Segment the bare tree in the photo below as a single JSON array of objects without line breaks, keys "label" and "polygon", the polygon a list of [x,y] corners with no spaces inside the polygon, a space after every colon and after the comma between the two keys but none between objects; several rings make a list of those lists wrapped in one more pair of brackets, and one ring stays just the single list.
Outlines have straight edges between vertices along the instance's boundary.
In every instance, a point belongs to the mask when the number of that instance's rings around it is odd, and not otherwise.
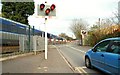
[{"label": "bare tree", "polygon": [[81,35],[81,30],[86,30],[88,25],[87,22],[82,19],[73,19],[70,27],[70,30],[73,32],[77,39],[81,39],[82,38]]},{"label": "bare tree", "polygon": [[111,19],[102,19],[100,23],[100,27],[103,28],[109,27],[109,26],[113,25],[113,23]]},{"label": "bare tree", "polygon": [[113,13],[114,15],[113,19],[112,17],[111,19],[114,24],[119,25],[120,25],[120,13],[116,11],[116,12]]},{"label": "bare tree", "polygon": [[59,34],[59,36],[68,40],[73,40],[73,38],[68,36],[66,33],[63,33]]}]

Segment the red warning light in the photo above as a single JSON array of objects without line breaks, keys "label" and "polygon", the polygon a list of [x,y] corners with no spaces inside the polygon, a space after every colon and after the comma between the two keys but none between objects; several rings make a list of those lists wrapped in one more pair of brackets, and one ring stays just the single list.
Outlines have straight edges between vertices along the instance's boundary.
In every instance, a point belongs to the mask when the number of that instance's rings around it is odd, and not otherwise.
[{"label": "red warning light", "polygon": [[54,5],[56,4],[52,4],[50,8],[52,12],[54,10],[56,6]]},{"label": "red warning light", "polygon": [[49,15],[50,11],[50,9],[48,7],[45,12],[46,15]]},{"label": "red warning light", "polygon": [[43,10],[45,6],[46,5],[42,4],[40,6],[40,10]]},{"label": "red warning light", "polygon": [[82,31],[82,34],[86,34],[86,31]]}]

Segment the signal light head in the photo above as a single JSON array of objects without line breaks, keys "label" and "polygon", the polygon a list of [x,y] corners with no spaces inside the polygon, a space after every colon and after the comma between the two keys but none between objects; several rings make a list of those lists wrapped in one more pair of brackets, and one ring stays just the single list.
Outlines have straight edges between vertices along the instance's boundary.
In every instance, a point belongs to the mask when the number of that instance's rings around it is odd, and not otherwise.
[{"label": "signal light head", "polygon": [[46,5],[42,4],[40,6],[40,10],[43,10],[45,6]]},{"label": "signal light head", "polygon": [[54,10],[56,6],[54,5],[56,4],[52,4],[50,8],[52,12]]},{"label": "signal light head", "polygon": [[86,34],[86,31],[82,31],[82,34]]},{"label": "signal light head", "polygon": [[45,13],[47,16],[50,12],[50,9],[48,7],[45,11]]}]

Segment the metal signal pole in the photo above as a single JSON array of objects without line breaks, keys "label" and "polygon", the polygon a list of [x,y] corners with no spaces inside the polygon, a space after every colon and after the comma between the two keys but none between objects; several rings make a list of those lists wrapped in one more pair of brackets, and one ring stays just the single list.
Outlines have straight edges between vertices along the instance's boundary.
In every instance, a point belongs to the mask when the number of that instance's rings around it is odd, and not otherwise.
[{"label": "metal signal pole", "polygon": [[48,42],[47,41],[47,27],[46,26],[47,18],[45,18],[45,59],[47,59],[47,46]]},{"label": "metal signal pole", "polygon": [[47,1],[44,2],[46,3],[41,3],[39,6],[39,4],[35,6],[37,6],[36,10],[37,10],[36,14],[39,16],[45,17],[45,24],[44,22],[45,26],[45,59],[47,59],[47,47],[48,43],[47,36],[47,25],[46,24],[48,17],[52,16],[56,16],[56,9],[54,8],[56,8],[55,4],[49,5],[47,5]]}]

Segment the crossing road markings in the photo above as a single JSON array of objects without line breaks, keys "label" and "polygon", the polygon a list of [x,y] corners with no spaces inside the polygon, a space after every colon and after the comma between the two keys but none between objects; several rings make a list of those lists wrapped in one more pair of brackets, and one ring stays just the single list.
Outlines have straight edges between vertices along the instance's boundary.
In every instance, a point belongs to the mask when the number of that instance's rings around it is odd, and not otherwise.
[{"label": "crossing road markings", "polygon": [[[75,71],[76,69],[79,73],[83,73],[83,75],[90,75],[82,68],[87,68],[85,67],[75,67]],[[84,51],[80,50],[73,47],[71,47],[67,45],[66,46],[71,48],[77,51],[79,51],[83,53],[87,53]],[[84,57],[83,56],[83,58],[84,58]]]},{"label": "crossing road markings", "polygon": [[84,66],[82,67],[80,68],[88,68]]},{"label": "crossing road markings", "polygon": [[45,70],[43,71],[47,71],[49,70]]},{"label": "crossing road markings", "polygon": [[84,75],[90,75],[81,67],[75,67],[75,71],[76,70],[80,73]]},{"label": "crossing road markings", "polygon": [[37,69],[42,70],[46,72],[48,71],[48,69],[47,71],[48,67],[42,67],[41,69],[40,65]]},{"label": "crossing road markings", "polygon": [[80,71],[78,67],[75,67],[75,71],[76,70],[80,73],[82,73],[82,71]]},{"label": "crossing road markings", "polygon": [[43,67],[45,69],[49,67]]},{"label": "crossing road markings", "polygon": [[71,47],[67,45],[66,46],[71,48],[77,51],[79,51],[83,53],[87,53],[84,51],[79,49],[73,48],[75,47]]},{"label": "crossing road markings", "polygon": [[[73,68],[67,60],[63,55],[59,49],[55,46],[53,47],[56,47],[57,50],[62,57],[68,65],[73,71],[76,70],[80,73],[82,74],[80,75],[90,75],[88,74],[87,73],[83,68],[87,68],[85,67],[75,67],[73,70]],[[70,48],[74,48],[76,51],[76,48],[72,47]],[[79,51],[78,48],[77,51]],[[69,47],[69,46],[68,45],[68,47]]]},{"label": "crossing road markings", "polygon": [[38,69],[41,69],[41,67],[38,67]]}]

